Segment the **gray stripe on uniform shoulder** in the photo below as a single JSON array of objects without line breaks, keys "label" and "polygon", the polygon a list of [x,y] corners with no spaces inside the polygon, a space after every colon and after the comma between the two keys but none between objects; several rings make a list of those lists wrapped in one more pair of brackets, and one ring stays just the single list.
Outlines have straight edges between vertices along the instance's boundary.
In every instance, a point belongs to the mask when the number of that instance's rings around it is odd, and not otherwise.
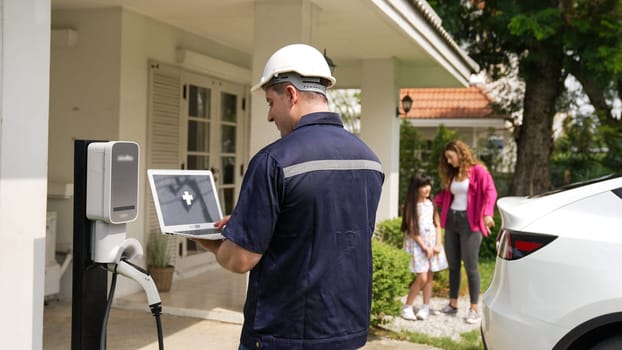
[{"label": "gray stripe on uniform shoulder", "polygon": [[368,160],[364,160],[362,159],[358,160],[320,160],[310,161],[289,166],[283,169],[285,178],[313,171],[326,170],[374,170],[382,173],[382,166],[379,162]]}]

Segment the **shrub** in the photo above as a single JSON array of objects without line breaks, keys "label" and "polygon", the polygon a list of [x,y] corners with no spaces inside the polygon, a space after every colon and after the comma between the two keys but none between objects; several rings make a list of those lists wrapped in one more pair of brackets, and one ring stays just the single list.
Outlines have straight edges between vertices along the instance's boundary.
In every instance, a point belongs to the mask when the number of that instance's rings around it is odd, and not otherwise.
[{"label": "shrub", "polygon": [[401,217],[391,219],[383,220],[377,224],[375,235],[379,240],[396,248],[401,249],[403,248],[404,235],[401,229]]},{"label": "shrub", "polygon": [[373,270],[372,299],[370,322],[371,320],[371,326],[376,326],[384,322],[386,315],[399,315],[402,304],[399,298],[406,294],[411,277],[408,267],[410,256],[404,251],[382,242],[376,239],[372,239],[373,261],[374,259]]}]

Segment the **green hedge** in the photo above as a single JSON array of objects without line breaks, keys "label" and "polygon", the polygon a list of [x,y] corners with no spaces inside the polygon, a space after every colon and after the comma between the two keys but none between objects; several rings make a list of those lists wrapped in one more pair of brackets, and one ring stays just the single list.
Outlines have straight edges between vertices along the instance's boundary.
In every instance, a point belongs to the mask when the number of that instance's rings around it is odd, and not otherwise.
[{"label": "green hedge", "polygon": [[382,221],[377,224],[376,229],[375,235],[379,240],[399,249],[403,249],[404,235],[401,231],[401,217],[396,218],[390,219]]},{"label": "green hedge", "polygon": [[411,274],[408,267],[410,257],[406,252],[391,245],[380,241],[376,238],[372,239],[373,260],[374,258],[373,273],[371,317],[370,316],[371,326],[376,326],[384,322],[387,315],[399,315],[401,310],[402,304],[399,298],[407,294],[409,284],[411,280]]}]

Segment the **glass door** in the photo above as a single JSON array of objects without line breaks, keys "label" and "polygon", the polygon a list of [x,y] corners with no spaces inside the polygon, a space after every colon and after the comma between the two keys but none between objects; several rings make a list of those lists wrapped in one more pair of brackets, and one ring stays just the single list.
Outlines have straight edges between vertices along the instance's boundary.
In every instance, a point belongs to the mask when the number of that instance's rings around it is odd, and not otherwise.
[{"label": "glass door", "polygon": [[[219,118],[220,128],[219,169],[213,169],[217,176],[217,185],[219,189],[219,198],[221,202],[223,210],[226,216],[232,212],[241,175],[241,170],[242,164],[238,155],[238,143],[239,123],[240,116],[238,107],[240,96],[228,91],[220,91],[220,109]],[[241,169],[237,173],[236,169]]]},{"label": "glass door", "polygon": [[[195,74],[187,73],[184,78],[183,88],[184,104],[181,127],[181,151],[184,161],[181,168],[192,170],[212,170],[219,193],[219,198],[224,215],[231,214],[241,184],[243,164],[242,149],[244,115],[242,110],[243,96],[243,90],[242,86],[212,78]],[[184,239],[180,242],[179,257],[184,268],[189,268],[210,262],[210,257],[200,245],[190,239]]]},{"label": "glass door", "polygon": [[186,153],[185,162],[181,167],[191,170],[202,170],[210,168],[210,153],[213,137],[210,132],[212,121],[212,114],[211,89],[208,87],[189,84],[184,86],[188,102],[187,107],[186,125],[187,131],[186,133],[187,137],[185,153]]}]

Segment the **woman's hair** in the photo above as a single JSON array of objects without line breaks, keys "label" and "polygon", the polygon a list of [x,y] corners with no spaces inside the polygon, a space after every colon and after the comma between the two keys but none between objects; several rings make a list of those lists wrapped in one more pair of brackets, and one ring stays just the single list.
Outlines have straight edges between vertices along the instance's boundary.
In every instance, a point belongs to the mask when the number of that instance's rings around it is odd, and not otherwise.
[{"label": "woman's hair", "polygon": [[[477,164],[481,164],[475,157],[468,145],[459,140],[455,140],[446,144],[440,157],[439,162],[439,175],[441,188],[447,189],[454,178],[461,180],[468,178],[470,168]],[[454,151],[457,155],[459,164],[458,168],[455,168],[448,163],[445,155],[446,151]]]},{"label": "woman's hair", "polygon": [[432,181],[430,177],[423,174],[412,176],[407,192],[402,209],[402,221],[401,230],[407,235],[413,234],[415,235],[419,235],[419,214],[417,210],[417,204],[419,195],[418,191],[420,187],[431,185]]}]

